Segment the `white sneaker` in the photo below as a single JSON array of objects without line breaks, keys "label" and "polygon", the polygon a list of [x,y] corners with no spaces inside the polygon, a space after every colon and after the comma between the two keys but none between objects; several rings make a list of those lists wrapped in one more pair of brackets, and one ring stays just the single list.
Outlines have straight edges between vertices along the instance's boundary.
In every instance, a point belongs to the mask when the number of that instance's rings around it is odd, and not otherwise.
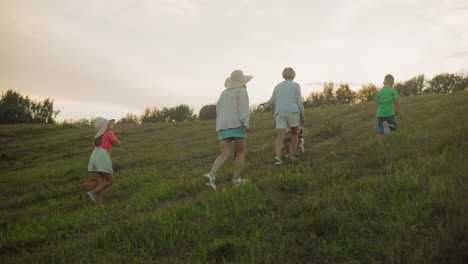
[{"label": "white sneaker", "polygon": [[279,158],[275,158],[275,162],[274,164],[275,166],[279,166],[283,163],[282,162]]},{"label": "white sneaker", "polygon": [[215,176],[213,174],[209,173],[202,176],[206,177],[209,181],[206,185],[212,187],[216,192]]},{"label": "white sneaker", "polygon": [[90,192],[87,192],[88,195],[93,203],[96,203],[95,197],[96,199],[95,195]]},{"label": "white sneaker", "polygon": [[208,182],[206,183],[205,184],[205,185],[211,187],[216,191],[216,186],[214,182]]},{"label": "white sneaker", "polygon": [[247,183],[249,181],[246,179],[239,178],[235,180],[233,180],[233,182],[236,186],[240,186],[239,185]]},{"label": "white sneaker", "polygon": [[381,124],[383,124],[384,132],[383,130],[384,134],[387,134],[391,132],[390,130],[389,123],[386,121],[385,121]]},{"label": "white sneaker", "polygon": [[210,172],[211,173],[204,174],[203,177],[207,178],[210,182],[215,180],[215,176]]}]

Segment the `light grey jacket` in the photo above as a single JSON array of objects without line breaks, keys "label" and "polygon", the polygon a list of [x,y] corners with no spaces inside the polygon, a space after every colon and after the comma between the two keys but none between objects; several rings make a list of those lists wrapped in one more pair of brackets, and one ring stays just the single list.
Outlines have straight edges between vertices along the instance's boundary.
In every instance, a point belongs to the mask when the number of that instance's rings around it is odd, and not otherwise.
[{"label": "light grey jacket", "polygon": [[275,106],[275,115],[283,113],[293,113],[297,112],[303,115],[304,113],[304,108],[302,100],[301,91],[300,85],[294,81],[286,80],[277,85],[274,89],[271,99],[265,103],[264,102],[265,107],[274,104]]},{"label": "light grey jacket", "polygon": [[221,94],[216,106],[216,131],[239,127],[242,126],[249,126],[249,97],[245,87],[240,87],[238,88],[228,88],[224,90]]}]

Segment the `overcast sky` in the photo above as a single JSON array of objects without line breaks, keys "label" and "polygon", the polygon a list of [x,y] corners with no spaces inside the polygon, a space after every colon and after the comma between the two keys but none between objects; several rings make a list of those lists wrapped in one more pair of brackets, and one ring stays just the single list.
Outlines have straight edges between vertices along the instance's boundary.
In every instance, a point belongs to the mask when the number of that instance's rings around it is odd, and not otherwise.
[{"label": "overcast sky", "polygon": [[354,89],[369,81],[380,85],[385,74],[392,73],[397,80],[405,80],[421,73],[431,77],[438,73],[468,71],[468,0],[397,0],[389,1],[371,0],[285,1],[263,0],[250,1],[194,0],[0,0],[0,90],[12,89],[36,99],[54,98],[56,108],[61,110],[58,119],[100,116],[119,118],[129,112],[141,114],[145,107],[170,107],[184,103],[198,111],[204,104],[215,103],[222,90],[225,80],[233,70],[240,69],[254,77],[247,87],[252,105],[268,100],[275,85],[282,80],[281,73],[283,68],[289,66],[297,71],[296,81],[301,84],[304,98],[314,90],[321,89],[324,81],[349,82]]}]

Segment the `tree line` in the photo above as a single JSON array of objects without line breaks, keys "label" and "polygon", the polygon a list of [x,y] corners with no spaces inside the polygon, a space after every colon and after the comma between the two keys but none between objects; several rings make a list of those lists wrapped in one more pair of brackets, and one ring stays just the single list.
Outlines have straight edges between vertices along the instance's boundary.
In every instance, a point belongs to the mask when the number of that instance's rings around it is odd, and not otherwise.
[{"label": "tree line", "polygon": [[[393,86],[401,96],[411,96],[423,94],[446,94],[467,89],[468,87],[468,74],[464,73],[458,73],[454,74],[450,73],[443,73],[435,76],[428,81],[423,74],[421,74],[408,80],[402,82],[398,82]],[[343,104],[347,105],[356,103],[372,101],[374,100],[378,89],[377,85],[371,83],[362,86],[360,90],[356,92],[351,90],[347,83],[336,85],[332,82],[324,83],[324,88],[322,92],[313,92],[304,102],[305,107]]]},{"label": "tree line", "polygon": [[60,110],[54,110],[54,104],[53,99],[47,98],[42,102],[30,99],[28,96],[25,97],[18,93],[12,90],[8,90],[2,93],[0,100],[0,124],[27,123],[40,123],[55,124],[55,117],[59,114]]},{"label": "tree line", "polygon": [[119,120],[119,122],[126,123],[141,123],[164,122],[170,122],[191,121],[197,119],[193,109],[187,105],[183,104],[171,108],[165,107],[161,109],[155,108],[146,108],[142,115],[139,116],[131,113],[129,113],[124,117]]},{"label": "tree line", "polygon": [[[18,93],[12,90],[9,90],[2,94],[0,101],[0,124],[15,123],[40,123],[55,124],[59,110],[54,110],[52,99],[48,98],[41,102],[33,100]],[[468,74],[464,73],[441,73],[428,80],[421,74],[403,82],[397,82],[394,87],[401,96],[411,96],[423,94],[445,94],[468,89]],[[309,96],[304,99],[304,107],[310,107],[332,105],[347,105],[364,102],[374,101],[376,94],[379,89],[377,85],[370,83],[362,86],[359,91],[352,91],[347,83],[337,84],[329,82],[324,84],[322,92],[312,92]],[[216,119],[216,105],[212,104],[203,106],[200,110],[199,115],[194,114],[194,110],[187,105],[182,104],[171,108],[165,107],[161,109],[155,108],[146,108],[142,115],[137,115],[129,113],[118,121],[124,123],[178,122],[182,121],[203,120],[212,120]],[[264,108],[258,105],[251,106],[251,113],[273,111],[274,105]],[[75,121],[65,121],[62,123],[71,123],[79,125],[87,125],[92,124],[92,119],[82,119]]]}]

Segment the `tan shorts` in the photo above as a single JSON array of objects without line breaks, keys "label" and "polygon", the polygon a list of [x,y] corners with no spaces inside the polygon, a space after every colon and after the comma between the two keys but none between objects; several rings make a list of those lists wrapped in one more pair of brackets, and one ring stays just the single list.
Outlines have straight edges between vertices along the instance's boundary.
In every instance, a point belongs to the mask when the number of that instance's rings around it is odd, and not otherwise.
[{"label": "tan shorts", "polygon": [[287,129],[292,127],[296,127],[300,126],[300,113],[296,113],[283,113],[276,115],[275,120],[276,118],[276,129]]}]

